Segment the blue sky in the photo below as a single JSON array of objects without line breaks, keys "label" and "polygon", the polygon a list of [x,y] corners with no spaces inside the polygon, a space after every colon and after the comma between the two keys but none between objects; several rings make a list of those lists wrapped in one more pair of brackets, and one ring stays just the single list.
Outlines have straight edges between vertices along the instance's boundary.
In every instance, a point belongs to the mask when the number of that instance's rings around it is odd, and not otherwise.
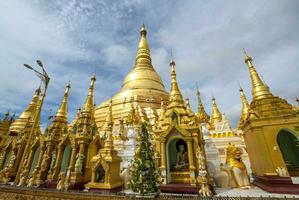
[{"label": "blue sky", "polygon": [[34,74],[22,67],[23,63],[35,65],[35,59],[41,59],[51,77],[51,81],[42,114],[42,127],[47,124],[46,118],[50,113],[54,114],[61,101],[67,80],[71,81],[71,90],[69,106],[69,122],[75,115],[76,109],[82,105],[86,97],[91,74],[96,72],[97,78],[95,89],[95,101],[98,105],[119,90],[123,79],[133,65],[139,38],[139,30],[142,23],[146,24],[153,62],[155,68],[162,78],[167,90],[169,90],[169,64],[170,52],[172,48],[177,65],[178,79],[183,95],[190,97],[192,108],[196,112],[195,82],[198,82],[207,113],[211,111],[211,96],[215,96],[221,112],[225,112],[234,126],[239,118],[241,106],[239,94],[239,83],[243,86],[248,99],[251,100],[251,87],[247,67],[244,62],[243,46],[254,59],[254,64],[265,82],[270,86],[272,93],[286,99],[295,106],[295,97],[299,95],[298,79],[299,69],[298,59],[299,51],[299,29],[298,25],[299,17],[299,1],[289,0],[216,1],[211,0],[191,1],[164,1],[126,0],[120,1],[112,0],[102,1],[80,0],[54,0],[50,1],[40,0],[9,0],[11,1],[0,1],[0,113],[2,114],[9,110],[18,114],[26,107],[39,83],[39,79]]}]

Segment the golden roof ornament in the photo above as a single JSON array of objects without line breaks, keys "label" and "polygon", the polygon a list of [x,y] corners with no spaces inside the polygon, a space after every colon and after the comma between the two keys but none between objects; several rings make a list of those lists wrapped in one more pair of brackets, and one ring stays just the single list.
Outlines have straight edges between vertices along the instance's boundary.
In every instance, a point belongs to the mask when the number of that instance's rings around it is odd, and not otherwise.
[{"label": "golden roof ornament", "polygon": [[172,107],[180,105],[184,105],[184,103],[182,95],[178,86],[178,85],[176,77],[175,65],[176,65],[174,60],[172,58],[170,62],[171,72],[171,88],[170,92],[169,103],[168,107]]},{"label": "golden roof ornament", "polygon": [[55,116],[54,117],[53,123],[47,128],[45,132],[47,135],[47,139],[59,139],[59,137],[66,133],[67,133],[67,126],[68,128],[67,121],[67,115],[68,111],[67,107],[69,94],[70,90],[70,82],[68,82],[64,93],[64,97],[59,108],[58,109]]},{"label": "golden roof ornament", "polygon": [[212,114],[210,120],[210,129],[215,129],[215,124],[221,121],[222,119],[222,114],[220,112],[216,103],[215,97],[213,95],[212,100]]},{"label": "golden roof ornament", "polygon": [[273,96],[269,89],[270,88],[266,85],[264,83],[257,72],[252,63],[252,57],[248,56],[244,48],[245,60],[245,62],[248,66],[249,71],[252,84],[252,96],[253,100]]},{"label": "golden roof ornament", "polygon": [[210,117],[206,112],[203,105],[201,98],[200,93],[197,87],[196,97],[197,95],[198,105],[198,111],[197,116],[200,123],[208,123],[210,119]]},{"label": "golden roof ornament", "polygon": [[70,89],[71,88],[70,81],[69,81],[66,86],[65,92],[64,93],[64,97],[59,108],[56,113],[55,118],[61,118],[66,121],[67,121],[67,114],[68,110],[67,105]]},{"label": "golden roof ornament", "polygon": [[93,111],[94,105],[94,100],[93,96],[94,90],[94,86],[96,79],[96,77],[94,73],[91,78],[91,81],[88,94],[87,98],[83,107],[82,111],[86,111],[89,112]]},{"label": "golden roof ornament", "polygon": [[191,109],[189,98],[188,96],[185,100],[185,105],[188,113],[193,113]]},{"label": "golden roof ornament", "polygon": [[241,124],[245,121],[248,116],[250,107],[249,108],[249,104],[242,88],[240,86],[239,92],[240,90],[240,95],[242,103],[242,108],[241,115],[238,127],[240,127]]}]

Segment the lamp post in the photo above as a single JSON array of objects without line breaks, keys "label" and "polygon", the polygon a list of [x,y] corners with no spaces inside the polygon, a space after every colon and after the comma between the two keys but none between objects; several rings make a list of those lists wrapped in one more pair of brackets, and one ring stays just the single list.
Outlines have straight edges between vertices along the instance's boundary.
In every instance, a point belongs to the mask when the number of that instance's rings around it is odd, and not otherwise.
[{"label": "lamp post", "polygon": [[20,179],[20,175],[27,176],[29,172],[29,169],[24,175],[22,172],[27,169],[29,168],[29,163],[30,161],[28,160],[30,152],[30,146],[32,145],[34,137],[34,131],[39,117],[41,112],[42,107],[46,94],[50,78],[44,68],[43,63],[39,60],[36,61],[38,65],[42,70],[43,71],[39,71],[27,64],[23,65],[28,69],[32,70],[41,80],[44,85],[44,91],[41,96],[41,98],[37,106],[32,122],[32,126],[29,135],[28,140],[27,140],[23,155],[21,159],[15,180],[15,184],[19,184],[18,183]]}]

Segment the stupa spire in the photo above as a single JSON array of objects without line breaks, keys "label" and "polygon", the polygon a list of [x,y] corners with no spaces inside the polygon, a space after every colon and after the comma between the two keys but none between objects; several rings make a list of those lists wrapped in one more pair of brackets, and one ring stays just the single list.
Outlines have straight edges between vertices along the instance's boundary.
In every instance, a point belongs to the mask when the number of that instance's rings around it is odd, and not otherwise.
[{"label": "stupa spire", "polygon": [[147,33],[147,31],[144,24],[143,24],[140,30],[140,35],[141,35],[139,43],[136,57],[135,62],[135,68],[140,67],[148,67],[153,68],[152,65],[151,61],[149,45],[146,37]]},{"label": "stupa spire", "polygon": [[220,112],[216,103],[215,97],[213,95],[212,100],[212,114],[210,120],[210,125],[211,129],[214,129],[215,127],[215,123],[217,123],[221,121],[222,120],[222,116]]},{"label": "stupa spire", "polygon": [[200,93],[197,87],[196,97],[197,95],[198,105],[198,111],[197,115],[200,123],[208,123],[210,118],[210,117],[206,112],[203,105],[201,98]]},{"label": "stupa spire", "polygon": [[25,128],[28,122],[33,118],[36,111],[39,105],[41,90],[40,85],[39,88],[35,91],[34,96],[33,96],[31,101],[27,107],[20,115],[12,124],[9,130],[10,133],[8,134],[12,135],[16,135]]},{"label": "stupa spire", "polygon": [[67,105],[70,89],[71,87],[70,82],[68,82],[65,89],[64,96],[64,97],[59,108],[56,113],[55,118],[62,118],[63,120],[67,120],[67,114],[68,110]]},{"label": "stupa spire", "polygon": [[93,76],[92,74],[91,81],[89,89],[88,95],[86,99],[85,103],[82,110],[83,112],[86,111],[92,111],[94,107],[94,96],[93,98],[94,90],[94,86],[96,79],[95,73]]},{"label": "stupa spire", "polygon": [[271,96],[273,96],[270,91],[268,86],[264,84],[264,83],[257,72],[252,63],[252,57],[248,56],[245,50],[246,49],[242,49],[244,50],[245,58],[245,62],[248,66],[249,71],[252,84],[252,96],[253,100],[254,100]]},{"label": "stupa spire", "polygon": [[239,90],[240,91],[240,95],[242,103],[242,108],[241,115],[239,123],[238,127],[239,126],[240,128],[240,126],[246,119],[249,113],[249,108],[250,108],[246,97],[242,88],[241,86]]},{"label": "stupa spire", "polygon": [[171,82],[170,99],[170,105],[174,104],[179,105],[184,103],[182,95],[178,86],[177,80],[176,77],[175,65],[176,65],[173,59],[172,58],[170,62],[171,72]]}]

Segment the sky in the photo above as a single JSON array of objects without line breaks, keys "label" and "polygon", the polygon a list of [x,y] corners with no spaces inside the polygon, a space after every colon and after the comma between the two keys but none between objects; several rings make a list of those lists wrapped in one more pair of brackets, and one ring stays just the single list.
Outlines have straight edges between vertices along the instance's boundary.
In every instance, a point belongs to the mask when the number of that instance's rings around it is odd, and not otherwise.
[{"label": "sky", "polygon": [[163,80],[167,91],[169,91],[170,73],[169,63],[171,49],[176,63],[177,78],[184,97],[189,97],[192,108],[196,111],[197,104],[195,92],[197,81],[207,113],[211,113],[211,99],[214,94],[220,111],[225,113],[233,126],[237,125],[241,110],[239,91],[239,84],[243,87],[249,101],[251,100],[251,84],[247,67],[244,61],[243,47],[253,58],[253,63],[264,81],[270,88],[272,93],[286,99],[291,104],[296,105],[295,97],[299,95],[298,77],[299,73],[299,25],[299,1],[293,0],[230,0],[222,1],[211,0],[185,1],[155,0],[151,1],[141,0],[100,0],[96,1],[86,0],[10,0],[0,2],[0,110],[1,116],[9,110],[19,115],[31,100],[35,89],[39,86],[40,80],[35,74],[23,67],[24,62],[36,67],[36,59],[42,60],[51,78],[49,87],[42,113],[42,128],[50,122],[46,118],[55,113],[62,99],[67,81],[71,81],[71,90],[69,100],[69,122],[74,118],[77,108],[83,105],[87,94],[91,75],[96,72],[97,78],[95,86],[95,101],[97,105],[109,98],[119,90],[125,76],[134,64],[141,24],[145,22],[148,32],[148,37],[154,67]]}]

